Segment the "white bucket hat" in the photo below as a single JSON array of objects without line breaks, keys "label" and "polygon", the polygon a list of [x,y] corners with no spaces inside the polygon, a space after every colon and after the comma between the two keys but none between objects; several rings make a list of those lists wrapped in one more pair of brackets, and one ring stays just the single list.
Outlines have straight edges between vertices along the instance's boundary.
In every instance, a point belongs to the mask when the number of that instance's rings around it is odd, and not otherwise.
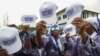
[{"label": "white bucket hat", "polygon": [[65,34],[68,34],[69,32],[69,36],[77,35],[76,34],[76,27],[75,26],[71,24],[67,24],[64,29],[63,32],[64,30]]},{"label": "white bucket hat", "polygon": [[2,27],[4,28],[0,28],[0,46],[8,51],[8,54],[12,54],[17,52],[22,48],[22,44],[19,36],[18,29],[11,27]]},{"label": "white bucket hat", "polygon": [[98,30],[100,26],[99,27],[100,23],[100,18],[94,17],[90,17],[86,19],[85,20],[89,23],[97,30]]}]

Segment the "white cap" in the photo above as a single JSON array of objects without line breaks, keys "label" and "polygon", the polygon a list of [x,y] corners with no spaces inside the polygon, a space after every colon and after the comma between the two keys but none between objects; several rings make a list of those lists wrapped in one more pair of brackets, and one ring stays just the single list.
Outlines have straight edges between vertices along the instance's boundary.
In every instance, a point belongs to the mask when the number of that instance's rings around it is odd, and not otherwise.
[{"label": "white cap", "polygon": [[0,28],[0,46],[8,51],[8,54],[12,54],[17,52],[22,48],[22,44],[20,39],[19,36],[18,29],[10,27],[2,27],[4,28]]},{"label": "white cap", "polygon": [[69,19],[67,23],[69,24],[77,17],[81,17],[82,11],[84,10],[84,6],[78,3],[76,4],[74,4],[67,8],[66,9],[65,13],[66,15]]},{"label": "white cap", "polygon": [[64,29],[64,31],[67,35],[69,32],[69,36],[77,35],[76,34],[76,27],[75,26],[71,24],[67,24]]},{"label": "white cap", "polygon": [[85,20],[89,23],[97,30],[100,28],[99,24],[100,22],[99,23],[100,19],[100,18],[94,17],[90,17]]},{"label": "white cap", "polygon": [[47,22],[50,22],[47,24],[54,24],[56,21],[57,20],[56,11],[58,8],[59,7],[55,4],[51,2],[46,2],[41,5],[39,10],[41,19]]},{"label": "white cap", "polygon": [[34,22],[36,21],[37,17],[36,15],[23,15],[21,19],[21,20],[23,23],[23,25],[29,25]]}]

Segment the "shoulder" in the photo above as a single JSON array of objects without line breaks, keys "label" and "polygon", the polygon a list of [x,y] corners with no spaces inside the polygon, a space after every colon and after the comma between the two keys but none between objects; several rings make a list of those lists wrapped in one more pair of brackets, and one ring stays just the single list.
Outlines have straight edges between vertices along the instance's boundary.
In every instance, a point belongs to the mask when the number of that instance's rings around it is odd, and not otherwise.
[{"label": "shoulder", "polygon": [[43,39],[46,44],[49,44],[51,41],[52,43],[51,36],[52,35],[47,35],[46,38]]},{"label": "shoulder", "polygon": [[47,43],[50,42],[50,36],[48,35],[46,35],[43,39],[45,45],[49,44]]}]

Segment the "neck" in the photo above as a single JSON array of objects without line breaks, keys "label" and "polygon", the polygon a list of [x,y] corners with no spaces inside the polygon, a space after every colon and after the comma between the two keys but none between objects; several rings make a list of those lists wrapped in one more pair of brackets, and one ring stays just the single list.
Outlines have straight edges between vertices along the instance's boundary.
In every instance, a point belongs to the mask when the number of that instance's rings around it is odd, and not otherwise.
[{"label": "neck", "polygon": [[56,41],[58,38],[58,36],[53,36]]},{"label": "neck", "polygon": [[24,30],[22,31],[28,32],[28,30]]}]

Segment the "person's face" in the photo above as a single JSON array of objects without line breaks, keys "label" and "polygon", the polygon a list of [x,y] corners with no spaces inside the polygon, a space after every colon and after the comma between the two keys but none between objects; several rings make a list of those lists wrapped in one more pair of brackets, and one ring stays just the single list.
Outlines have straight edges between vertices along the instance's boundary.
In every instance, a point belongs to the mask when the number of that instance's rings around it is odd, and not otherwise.
[{"label": "person's face", "polygon": [[44,29],[43,27],[42,32],[43,35],[47,33],[47,29],[45,27]]},{"label": "person's face", "polygon": [[47,30],[46,25],[39,25],[38,29],[41,34],[43,35],[47,33]]},{"label": "person's face", "polygon": [[57,39],[60,34],[60,31],[59,30],[55,30],[53,31],[52,32],[53,36],[57,37]]},{"label": "person's face", "polygon": [[29,25],[24,25],[23,28],[24,31],[28,31],[29,29]]}]

